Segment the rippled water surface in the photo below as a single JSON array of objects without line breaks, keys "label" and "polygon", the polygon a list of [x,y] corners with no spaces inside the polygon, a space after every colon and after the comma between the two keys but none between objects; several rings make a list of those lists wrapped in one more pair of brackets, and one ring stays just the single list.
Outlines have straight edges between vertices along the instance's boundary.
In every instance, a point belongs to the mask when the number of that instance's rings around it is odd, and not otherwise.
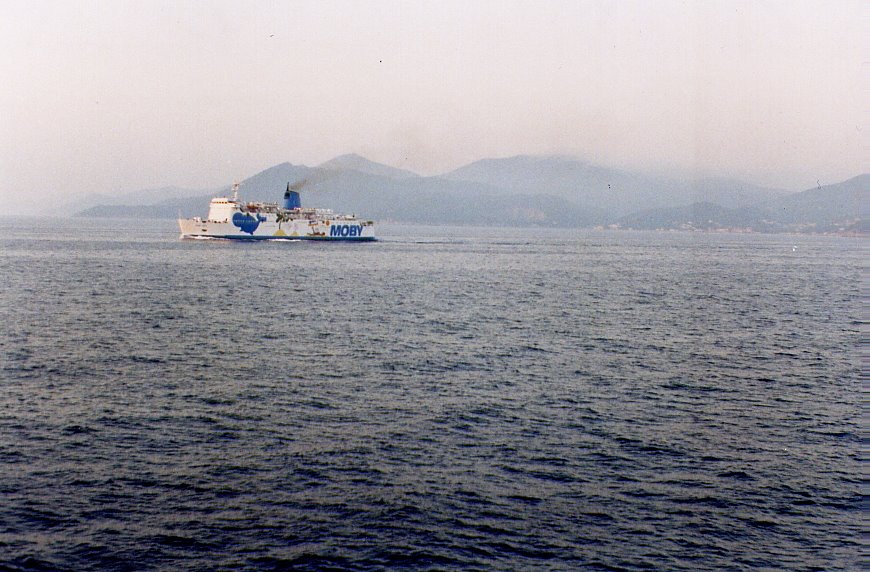
[{"label": "rippled water surface", "polygon": [[178,240],[172,222],[7,219],[0,240],[0,558],[1,570],[370,570],[411,568],[419,570],[838,570],[858,568],[860,521],[860,415],[861,241],[853,238],[448,228],[383,227],[381,242],[371,244],[259,243]]}]

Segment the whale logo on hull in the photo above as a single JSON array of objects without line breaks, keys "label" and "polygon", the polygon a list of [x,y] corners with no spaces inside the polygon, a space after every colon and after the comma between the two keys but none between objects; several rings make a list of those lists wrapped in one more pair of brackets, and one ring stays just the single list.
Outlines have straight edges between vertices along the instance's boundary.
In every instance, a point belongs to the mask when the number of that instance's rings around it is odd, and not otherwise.
[{"label": "whale logo on hull", "polygon": [[258,227],[260,223],[266,220],[265,216],[260,214],[254,215],[246,213],[237,212],[233,214],[232,220],[233,224],[243,232],[253,235],[254,232]]}]

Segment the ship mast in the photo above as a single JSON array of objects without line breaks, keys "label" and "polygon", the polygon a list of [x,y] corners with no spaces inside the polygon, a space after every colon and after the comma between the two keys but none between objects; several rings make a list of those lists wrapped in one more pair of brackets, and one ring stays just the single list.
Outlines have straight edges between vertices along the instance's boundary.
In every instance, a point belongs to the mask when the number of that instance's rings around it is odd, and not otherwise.
[{"label": "ship mast", "polygon": [[232,186],[233,196],[233,202],[238,202],[238,194],[239,184],[238,182],[234,182]]}]

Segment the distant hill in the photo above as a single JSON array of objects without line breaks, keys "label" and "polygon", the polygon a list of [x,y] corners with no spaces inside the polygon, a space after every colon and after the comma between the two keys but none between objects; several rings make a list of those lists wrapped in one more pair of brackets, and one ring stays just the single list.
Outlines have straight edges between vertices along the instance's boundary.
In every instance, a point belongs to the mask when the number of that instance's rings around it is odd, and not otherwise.
[{"label": "distant hill", "polygon": [[[609,214],[625,214],[643,206],[649,206],[651,200],[656,201],[655,192],[661,185],[651,185],[646,181],[631,174],[590,164],[576,159],[558,156],[517,156],[503,159],[486,159],[472,163],[447,174],[442,177],[452,181],[468,181],[489,185],[507,192],[530,194],[546,194],[560,197],[580,206]],[[662,197],[661,201],[666,205],[669,199]]]},{"label": "distant hill", "polygon": [[687,188],[686,196],[691,199],[692,203],[703,202],[708,202],[733,209],[739,209],[762,204],[768,201],[787,196],[788,192],[784,190],[757,186],[740,180],[718,177],[692,179],[688,181],[675,181],[673,184]]},{"label": "distant hill", "polygon": [[771,201],[764,205],[773,213],[775,220],[785,224],[811,223],[821,226],[836,224],[845,224],[867,218],[870,200],[870,175],[864,174],[837,184],[816,187]]},{"label": "distant hill", "polygon": [[334,171],[354,171],[394,179],[403,179],[420,177],[419,175],[410,171],[392,167],[371,161],[357,154],[345,154],[318,165],[319,169]]},{"label": "distant hill", "polygon": [[[240,199],[254,201],[279,202],[287,183],[306,182],[301,191],[303,205],[331,208],[337,212],[357,213],[374,219],[438,224],[503,225],[588,226],[602,220],[602,213],[582,208],[561,198],[547,195],[524,195],[505,193],[489,186],[465,181],[455,182],[436,177],[388,177],[352,170],[315,168],[282,163],[254,175],[240,182]],[[77,216],[176,218],[180,213],[184,216],[202,216],[206,214],[209,200],[215,195],[226,195],[231,191],[228,186],[211,195],[173,199],[154,205],[100,205],[81,211]]]},{"label": "distant hill", "polygon": [[[506,195],[499,189],[476,183],[447,181],[439,177],[389,177],[357,171],[315,168],[293,169],[276,167],[254,176],[242,183],[245,199],[277,201],[287,182],[307,180],[301,192],[303,204],[333,209],[338,212],[351,212],[382,220],[435,223],[464,224],[487,224],[584,226],[594,221],[589,212],[558,197]],[[286,181],[276,186],[275,180]]]},{"label": "distant hill", "polygon": [[700,202],[685,206],[644,210],[618,219],[615,224],[622,228],[645,230],[698,230],[739,229],[756,230],[764,232],[775,230],[765,216],[765,211],[756,207],[743,207],[734,209],[707,202]]},{"label": "distant hill", "polygon": [[112,196],[100,194],[90,194],[66,203],[59,209],[63,212],[72,212],[76,213],[97,206],[130,206],[157,205],[166,201],[188,197],[200,196],[219,191],[215,189],[192,189],[173,186],[127,192]]},{"label": "distant hill", "polygon": [[647,209],[619,219],[616,224],[622,228],[645,229],[747,229],[762,232],[866,232],[867,208],[870,189],[870,175],[862,175],[837,184],[814,188],[798,193],[770,200],[764,203],[734,209],[708,203],[695,203],[689,206],[658,209]]},{"label": "distant hill", "polygon": [[175,203],[179,201],[172,201],[171,204],[149,205],[98,205],[79,212],[74,216],[83,217],[116,218],[139,218],[172,219],[177,218],[181,210]]},{"label": "distant hill", "polygon": [[[239,194],[241,199],[253,201],[279,202],[283,198],[283,193],[288,182],[296,182],[311,177],[312,168],[302,165],[294,165],[288,162],[284,162],[264,170],[239,182]],[[227,197],[231,191],[231,185],[226,185],[219,194]],[[208,201],[200,206],[199,210],[203,211],[207,209]]]},{"label": "distant hill", "polygon": [[760,187],[732,179],[716,178],[685,181],[595,165],[575,158],[560,156],[531,156],[521,155],[502,159],[486,159],[472,163],[447,174],[443,177],[455,181],[473,181],[516,192],[535,194],[549,194],[561,197],[581,206],[606,212],[610,217],[620,217],[643,209],[682,206],[697,202],[707,202],[733,208],[750,205],[784,195],[785,191]]},{"label": "distant hill", "polygon": [[[538,157],[524,156],[479,161],[441,176],[427,177],[376,163],[356,155],[343,155],[316,167],[279,163],[240,182],[240,196],[243,200],[280,202],[287,183],[306,182],[302,190],[302,204],[358,214],[383,221],[484,225],[587,227],[601,225],[645,229],[742,229],[765,232],[863,232],[867,189],[870,176],[864,175],[840,183],[789,195],[780,190],[763,188],[732,179],[673,180],[598,166],[568,157]],[[170,188],[124,194],[129,203],[105,202],[80,211],[78,215],[106,217],[124,216],[169,218],[206,215],[210,197],[230,193],[230,186],[205,192]]]}]

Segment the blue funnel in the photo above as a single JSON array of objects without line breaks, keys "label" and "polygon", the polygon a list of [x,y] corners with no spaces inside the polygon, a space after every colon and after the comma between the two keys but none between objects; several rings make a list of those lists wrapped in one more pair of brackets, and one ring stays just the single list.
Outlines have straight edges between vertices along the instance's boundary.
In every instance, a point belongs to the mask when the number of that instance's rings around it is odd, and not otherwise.
[{"label": "blue funnel", "polygon": [[301,201],[300,194],[296,191],[290,189],[289,181],[284,196],[284,209],[294,209],[301,208]]}]

